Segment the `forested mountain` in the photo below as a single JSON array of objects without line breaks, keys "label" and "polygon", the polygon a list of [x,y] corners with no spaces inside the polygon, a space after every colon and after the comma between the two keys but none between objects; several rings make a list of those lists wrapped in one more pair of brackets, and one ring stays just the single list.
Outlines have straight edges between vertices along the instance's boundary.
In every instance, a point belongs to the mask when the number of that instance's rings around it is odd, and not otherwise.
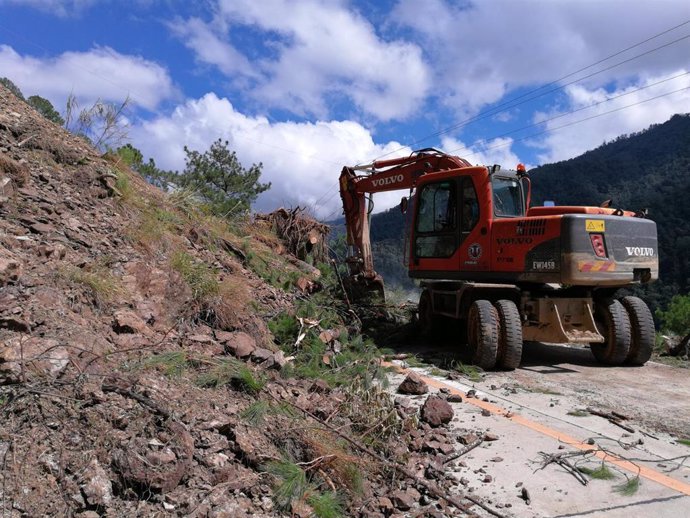
[{"label": "forested mountain", "polygon": [[[633,210],[646,208],[658,227],[660,258],[660,281],[645,289],[645,296],[653,307],[668,301],[673,294],[690,291],[690,114],[674,116],[663,124],[654,125],[639,133],[624,135],[576,158],[539,167],[529,171],[533,184],[533,205],[540,205],[546,200],[552,200],[558,205],[600,205],[604,200],[613,199],[612,206]],[[403,263],[405,255],[404,218],[397,207],[372,217],[372,237],[376,266],[388,284],[411,286],[406,267]]]}]

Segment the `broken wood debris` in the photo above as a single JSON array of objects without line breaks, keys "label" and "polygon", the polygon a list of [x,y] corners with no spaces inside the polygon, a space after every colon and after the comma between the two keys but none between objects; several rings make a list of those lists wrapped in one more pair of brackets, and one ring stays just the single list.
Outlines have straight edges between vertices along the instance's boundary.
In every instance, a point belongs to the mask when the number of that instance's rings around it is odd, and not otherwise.
[{"label": "broken wood debris", "polygon": [[480,437],[474,441],[463,448],[459,451],[445,459],[443,463],[445,464],[449,463],[466,454],[470,451],[474,449],[484,442],[484,439]]},{"label": "broken wood debris", "polygon": [[628,420],[628,417],[624,415],[614,411],[610,412],[606,412],[598,410],[589,407],[586,409],[590,414],[605,418],[606,419],[613,424],[621,428],[630,433],[635,433],[635,430],[631,427],[622,423],[623,420]]},{"label": "broken wood debris", "polygon": [[543,469],[550,464],[554,463],[559,465],[565,469],[569,473],[573,475],[581,484],[586,486],[588,484],[588,480],[580,470],[568,460],[570,457],[583,456],[591,453],[588,451],[579,451],[575,452],[561,452],[553,454],[548,454],[544,452],[538,452],[544,457],[544,461],[537,471]]},{"label": "broken wood debris", "polygon": [[284,243],[289,253],[304,261],[309,255],[313,260],[314,264],[327,261],[328,255],[327,237],[330,231],[330,227],[317,221],[305,213],[306,209],[299,207],[289,210],[281,208],[268,214],[259,214],[255,215],[256,220],[269,222],[278,236]]},{"label": "broken wood debris", "polygon": [[[478,498],[472,495],[460,493],[456,495],[450,495],[445,491],[441,490],[437,485],[420,477],[408,468],[394,461],[389,460],[335,427],[298,405],[290,401],[283,401],[317,422],[333,433],[337,435],[353,446],[358,450],[377,460],[389,468],[407,477],[418,485],[424,487],[428,492],[436,497],[444,500],[458,509],[472,515],[470,509],[472,505],[476,505],[490,514],[498,518],[505,517],[501,513],[490,507]],[[269,393],[268,395],[277,402],[282,402],[274,395]],[[466,500],[470,502],[468,505],[461,501]]]}]

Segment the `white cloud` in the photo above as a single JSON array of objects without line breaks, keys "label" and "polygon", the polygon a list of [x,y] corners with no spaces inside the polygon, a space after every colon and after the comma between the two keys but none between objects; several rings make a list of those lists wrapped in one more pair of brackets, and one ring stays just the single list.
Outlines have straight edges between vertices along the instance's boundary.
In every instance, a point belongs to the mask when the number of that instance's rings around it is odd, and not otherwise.
[{"label": "white cloud", "polygon": [[248,59],[226,41],[208,25],[198,18],[191,18],[187,20],[178,19],[168,25],[175,35],[182,40],[187,47],[195,51],[197,60],[203,63],[216,66],[226,77],[238,73],[250,77],[256,76]]},{"label": "white cloud", "polygon": [[166,68],[138,56],[121,54],[107,47],[97,47],[87,52],[67,52],[51,58],[40,58],[19,54],[10,46],[0,44],[0,69],[3,75],[11,79],[27,96],[37,94],[50,100],[57,107],[65,106],[65,100],[71,92],[79,99],[82,105],[90,103],[99,98],[111,102],[121,102],[129,95],[135,104],[153,111],[160,102],[176,95],[176,90]]},{"label": "white cloud", "polygon": [[[200,61],[213,64],[227,74],[228,67],[241,72],[237,64],[243,62],[237,50],[229,42],[228,28],[240,27],[257,31],[263,37],[267,51],[264,57],[253,62],[261,76],[251,95],[270,106],[285,109],[298,114],[328,117],[329,107],[347,100],[354,102],[358,110],[382,120],[405,118],[415,113],[424,101],[430,86],[428,69],[422,58],[421,50],[417,45],[400,40],[386,41],[379,36],[369,21],[341,3],[324,0],[306,0],[299,2],[283,0],[219,0],[217,15],[213,22],[204,26],[197,20],[189,20],[183,24],[177,23],[177,32],[194,35],[184,43],[194,49]],[[211,47],[219,52],[210,52],[201,44],[211,41]]]},{"label": "white cloud", "polygon": [[490,165],[497,164],[506,169],[515,169],[517,165],[521,161],[512,149],[513,139],[509,138],[498,138],[485,141],[478,141],[468,145],[456,139],[449,137],[443,137],[441,144],[443,150],[449,154],[456,155],[467,160],[471,163],[477,165]]},{"label": "white cloud", "polygon": [[[146,157],[153,156],[158,166],[164,169],[184,170],[184,147],[205,152],[217,138],[227,139],[243,165],[247,167],[254,163],[263,162],[262,182],[272,181],[272,188],[260,196],[255,208],[260,211],[269,211],[281,206],[308,206],[320,218],[334,218],[341,215],[341,203],[338,191],[338,179],[342,167],[367,161],[401,147],[399,143],[376,144],[368,130],[356,122],[346,121],[311,122],[286,122],[272,123],[264,117],[249,117],[237,111],[230,101],[210,93],[199,99],[190,100],[180,106],[169,116],[163,116],[135,125],[131,132],[132,140]],[[386,193],[376,195],[376,212],[395,205],[400,200],[401,193]],[[398,154],[410,153],[410,149],[404,148]]]},{"label": "white cloud", "polygon": [[[446,0],[400,0],[390,16],[391,21],[415,32],[422,40],[425,53],[434,71],[435,92],[440,101],[464,114],[473,113],[487,105],[501,100],[505,94],[519,87],[532,87],[547,83],[600,60],[618,51],[690,19],[690,2],[649,2],[640,0],[587,2],[580,0],[562,0],[555,2],[522,2],[511,0],[453,3]],[[685,40],[586,80],[584,84],[592,89],[616,80],[623,83],[648,75],[659,75],[686,65],[689,52],[690,40]],[[686,26],[569,79],[583,76],[688,34]]]},{"label": "white cloud", "polygon": [[[690,74],[681,76],[654,86],[650,86],[666,78],[680,75],[688,71],[683,69],[661,77],[648,77],[638,82],[613,91],[608,91],[603,88],[590,89],[583,86],[571,86],[566,89],[567,99],[566,107],[535,115],[537,120],[550,119],[560,115],[557,119],[546,122],[545,129],[549,131],[546,137],[533,141],[532,145],[544,151],[538,156],[539,163],[548,163],[573,157],[599,146],[606,140],[611,140],[623,134],[641,130],[652,124],[664,122],[674,114],[688,112],[690,108]],[[684,90],[667,96],[663,95],[680,89]],[[582,109],[576,113],[566,115],[568,111]],[[597,117],[583,122],[577,122],[592,117]],[[645,86],[649,87],[639,91],[638,89]],[[611,101],[602,102],[614,97]]]}]

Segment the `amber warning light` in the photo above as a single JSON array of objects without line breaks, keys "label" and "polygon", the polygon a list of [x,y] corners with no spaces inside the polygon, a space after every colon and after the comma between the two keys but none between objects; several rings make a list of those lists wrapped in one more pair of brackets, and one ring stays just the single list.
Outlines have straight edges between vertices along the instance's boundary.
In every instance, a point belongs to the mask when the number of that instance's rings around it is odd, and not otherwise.
[{"label": "amber warning light", "polygon": [[517,166],[517,171],[520,172],[526,172],[526,168],[524,164],[520,163]]}]

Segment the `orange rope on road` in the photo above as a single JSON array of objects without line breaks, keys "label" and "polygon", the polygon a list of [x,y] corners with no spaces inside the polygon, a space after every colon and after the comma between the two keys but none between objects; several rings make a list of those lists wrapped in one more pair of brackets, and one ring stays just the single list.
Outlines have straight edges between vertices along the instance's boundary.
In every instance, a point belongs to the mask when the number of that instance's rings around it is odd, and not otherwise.
[{"label": "orange rope on road", "polygon": [[[601,451],[594,446],[581,441],[569,435],[505,409],[495,404],[475,398],[468,398],[466,393],[439,380],[425,376],[415,371],[428,385],[438,389],[443,388],[448,389],[452,393],[466,397],[465,402],[493,413],[507,418],[518,424],[555,439],[575,448],[585,451],[593,450],[595,456],[634,474],[640,476],[686,495],[690,496],[690,484],[674,479],[658,471],[644,466],[640,466],[612,454]],[[394,368],[398,373],[405,374],[411,371],[389,362],[382,362],[382,366]]]}]

